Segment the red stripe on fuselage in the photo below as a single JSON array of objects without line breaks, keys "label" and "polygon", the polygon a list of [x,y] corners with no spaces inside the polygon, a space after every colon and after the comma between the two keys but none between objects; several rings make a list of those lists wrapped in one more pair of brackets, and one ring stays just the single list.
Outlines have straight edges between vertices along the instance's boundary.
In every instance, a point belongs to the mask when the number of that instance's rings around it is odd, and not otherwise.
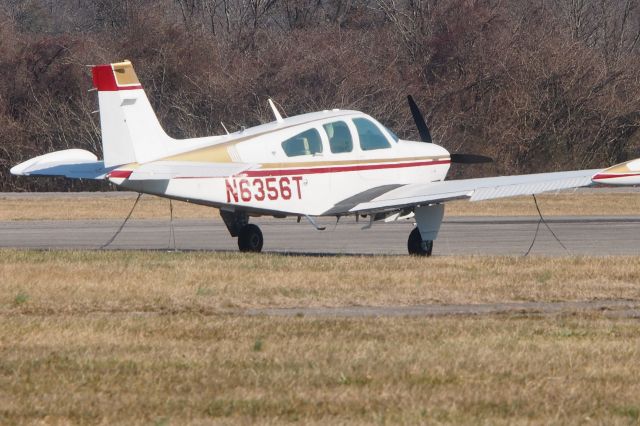
[{"label": "red stripe on fuselage", "polygon": [[[369,164],[339,166],[335,166],[308,168],[274,169],[254,170],[242,172],[238,176],[253,177],[278,176],[317,174],[358,171],[403,168],[449,164],[451,160],[432,160],[419,162],[403,163]],[[110,178],[129,178],[134,170],[114,170],[107,176]],[[206,177],[190,176],[184,176],[173,179],[197,179]]]},{"label": "red stripe on fuselage", "polygon": [[451,160],[434,160],[430,161],[426,161],[406,163],[369,164],[342,166],[335,166],[308,168],[276,169],[266,169],[245,171],[239,174],[249,177],[276,176],[297,175],[335,173],[368,170],[391,169],[438,165],[445,164],[449,164]]}]

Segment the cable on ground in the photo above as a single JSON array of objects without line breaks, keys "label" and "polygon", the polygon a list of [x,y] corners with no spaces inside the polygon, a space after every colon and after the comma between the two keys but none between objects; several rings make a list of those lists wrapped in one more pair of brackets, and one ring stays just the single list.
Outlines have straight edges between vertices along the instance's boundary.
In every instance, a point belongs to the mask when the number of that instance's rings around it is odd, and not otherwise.
[{"label": "cable on ground", "polygon": [[537,201],[535,194],[532,194],[536,209],[539,215],[539,219],[533,239],[528,249],[523,256],[525,257],[529,255],[534,245],[537,238],[541,222],[547,228],[554,238],[565,251],[569,254],[569,251],[565,245],[561,241],[545,220],[542,214]]},{"label": "cable on ground", "polygon": [[121,232],[130,218],[138,203],[138,202],[142,195],[142,193],[138,193],[138,195],[129,213],[114,235],[112,236],[110,240],[101,246],[100,249],[104,249],[110,245],[118,236]]}]

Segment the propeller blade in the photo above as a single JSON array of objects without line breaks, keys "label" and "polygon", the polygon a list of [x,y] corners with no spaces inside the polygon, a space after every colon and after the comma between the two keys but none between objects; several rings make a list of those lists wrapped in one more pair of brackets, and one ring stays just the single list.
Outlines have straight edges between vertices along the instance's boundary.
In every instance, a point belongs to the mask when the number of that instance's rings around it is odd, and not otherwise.
[{"label": "propeller blade", "polygon": [[[411,95],[408,95],[407,98],[412,115],[422,141],[428,143],[432,143],[432,138],[424,117]],[[462,154],[454,153],[449,155],[452,163],[469,164],[476,164],[493,162],[492,158],[480,155],[472,154]]]},{"label": "propeller blade", "polygon": [[426,123],[422,114],[420,110],[410,94],[407,98],[409,105],[414,121],[418,130],[422,141],[428,143],[432,143],[432,138]]},{"label": "propeller blade", "polygon": [[449,155],[452,163],[469,164],[489,163],[494,162],[492,158],[480,155],[472,154],[464,154],[454,153]]}]

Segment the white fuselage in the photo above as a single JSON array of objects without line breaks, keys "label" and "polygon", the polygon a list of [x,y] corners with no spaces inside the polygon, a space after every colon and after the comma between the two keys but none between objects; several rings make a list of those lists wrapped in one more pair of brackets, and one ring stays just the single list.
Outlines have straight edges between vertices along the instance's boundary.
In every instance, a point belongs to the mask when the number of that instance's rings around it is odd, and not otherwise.
[{"label": "white fuselage", "polygon": [[[257,214],[304,215],[317,216],[329,214],[336,204],[369,190],[375,193],[377,187],[389,190],[389,186],[442,181],[448,172],[450,161],[449,152],[436,144],[396,140],[387,129],[367,115],[354,111],[324,111],[294,117],[252,128],[223,137],[217,137],[207,145],[206,138],[190,141],[184,152],[173,155],[172,159],[202,162],[214,158],[218,161],[227,154],[231,162],[248,163],[256,166],[235,176],[224,178],[200,178],[136,181],[112,177],[110,181],[129,189],[232,210],[236,208]],[[316,129],[322,141],[322,151],[314,154],[288,156],[283,148],[283,142],[310,129]],[[367,119],[375,124],[388,140],[388,148],[363,150],[354,118]],[[352,146],[351,151],[334,153],[324,126],[338,121],[346,123],[351,134]],[[194,150],[193,145],[201,146]]]}]

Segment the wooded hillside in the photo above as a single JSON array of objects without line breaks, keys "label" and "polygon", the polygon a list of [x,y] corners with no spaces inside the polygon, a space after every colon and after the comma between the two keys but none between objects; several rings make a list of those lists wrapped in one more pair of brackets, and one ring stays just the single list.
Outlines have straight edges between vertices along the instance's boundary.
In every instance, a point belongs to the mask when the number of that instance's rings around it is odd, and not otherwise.
[{"label": "wooded hillside", "polygon": [[640,5],[637,0],[484,0],[137,0],[1,0],[0,11],[0,191],[106,189],[107,185],[90,185],[58,179],[20,179],[9,176],[9,167],[30,157],[59,149],[82,148],[101,155],[97,101],[86,65],[131,59],[168,134],[179,138],[223,133],[221,120],[231,131],[272,120],[266,101],[271,96],[288,115],[330,108],[349,108],[367,112],[405,138],[418,138],[405,97],[411,93],[424,111],[436,142],[451,150],[494,156],[496,164],[453,169],[453,176],[521,173],[604,166],[640,155]]}]

